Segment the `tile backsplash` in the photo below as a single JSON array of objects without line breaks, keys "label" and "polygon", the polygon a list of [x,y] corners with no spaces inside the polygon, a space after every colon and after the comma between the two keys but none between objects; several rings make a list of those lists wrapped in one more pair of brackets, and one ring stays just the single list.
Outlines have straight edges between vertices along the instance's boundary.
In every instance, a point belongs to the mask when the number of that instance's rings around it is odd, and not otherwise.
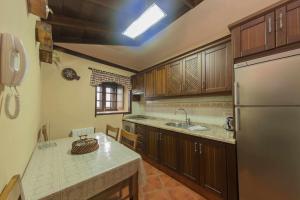
[{"label": "tile backsplash", "polygon": [[192,122],[198,122],[211,124],[223,126],[225,122],[225,117],[233,115],[233,109],[232,96],[211,96],[209,97],[197,97],[183,98],[167,99],[150,101],[146,101],[142,98],[140,102],[133,102],[132,107],[132,114],[137,114],[176,120],[185,120],[185,116],[184,112],[180,111],[175,115],[175,110],[179,108],[185,108]]}]

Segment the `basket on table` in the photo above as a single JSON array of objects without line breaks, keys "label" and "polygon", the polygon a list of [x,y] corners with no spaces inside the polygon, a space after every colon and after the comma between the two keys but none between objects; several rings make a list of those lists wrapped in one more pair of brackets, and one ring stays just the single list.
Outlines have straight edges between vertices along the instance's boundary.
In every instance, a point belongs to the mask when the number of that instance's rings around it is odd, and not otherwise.
[{"label": "basket on table", "polygon": [[73,142],[72,145],[71,153],[74,154],[84,154],[89,153],[95,151],[99,148],[98,140],[93,138],[87,138],[87,135],[78,136],[81,138],[78,140]]}]

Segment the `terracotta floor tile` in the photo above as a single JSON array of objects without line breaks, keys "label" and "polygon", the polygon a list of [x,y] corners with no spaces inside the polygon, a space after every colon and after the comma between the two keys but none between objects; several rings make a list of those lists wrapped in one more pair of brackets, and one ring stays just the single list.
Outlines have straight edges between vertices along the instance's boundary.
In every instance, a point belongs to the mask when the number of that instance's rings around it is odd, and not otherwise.
[{"label": "terracotta floor tile", "polygon": [[193,200],[200,200],[202,197],[198,194],[189,189],[184,186],[176,186],[178,187],[174,187],[168,190],[169,194],[172,198],[174,200],[180,200],[184,199]]},{"label": "terracotta floor tile", "polygon": [[159,191],[152,192],[147,194],[145,194],[145,196],[144,200],[171,200],[171,198],[167,192],[163,190],[159,190]]},{"label": "terracotta floor tile", "polygon": [[159,177],[164,187],[166,187],[166,188],[179,186],[182,184],[180,183],[176,180],[169,176],[165,174],[161,174],[163,175],[159,175]]},{"label": "terracotta floor tile", "polygon": [[147,181],[145,186],[143,187],[143,191],[145,192],[149,192],[157,190],[162,189],[162,185],[160,180],[158,176],[149,176],[148,178],[147,176]]},{"label": "terracotta floor tile", "polygon": [[142,200],[206,200],[205,198],[193,191],[176,180],[157,169],[148,163],[144,161],[144,166],[147,177],[146,180],[146,185],[142,187],[143,186],[140,187],[139,192],[139,199]]}]

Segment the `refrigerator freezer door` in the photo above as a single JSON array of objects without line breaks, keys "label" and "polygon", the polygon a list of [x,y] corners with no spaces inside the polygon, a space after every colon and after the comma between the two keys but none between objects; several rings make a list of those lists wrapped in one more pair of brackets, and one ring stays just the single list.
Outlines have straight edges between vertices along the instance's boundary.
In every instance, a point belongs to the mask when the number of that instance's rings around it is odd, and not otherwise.
[{"label": "refrigerator freezer door", "polygon": [[237,144],[240,200],[300,200],[300,111],[300,107],[239,107],[239,131],[237,131]]},{"label": "refrigerator freezer door", "polygon": [[235,105],[266,105],[270,106],[275,105],[300,105],[300,55],[296,55],[266,62],[259,63],[238,68],[235,69]]}]

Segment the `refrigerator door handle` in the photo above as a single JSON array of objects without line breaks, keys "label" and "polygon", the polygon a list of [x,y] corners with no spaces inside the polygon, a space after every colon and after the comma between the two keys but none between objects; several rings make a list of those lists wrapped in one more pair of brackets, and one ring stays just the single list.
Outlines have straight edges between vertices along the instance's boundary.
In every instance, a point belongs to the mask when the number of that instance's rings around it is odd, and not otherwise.
[{"label": "refrigerator door handle", "polygon": [[236,107],[235,110],[235,126],[236,128],[235,127],[236,132],[240,131],[240,108]]},{"label": "refrigerator door handle", "polygon": [[234,93],[235,97],[234,95],[234,101],[235,105],[239,105],[239,83],[238,82],[234,82]]}]

